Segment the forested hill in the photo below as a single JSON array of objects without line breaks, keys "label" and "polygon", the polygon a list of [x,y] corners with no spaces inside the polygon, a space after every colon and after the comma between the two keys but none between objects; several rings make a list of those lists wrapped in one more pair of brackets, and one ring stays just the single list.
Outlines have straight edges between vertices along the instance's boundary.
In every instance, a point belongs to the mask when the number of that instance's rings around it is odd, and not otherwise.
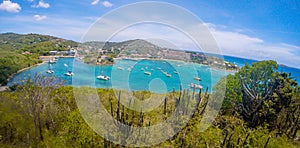
[{"label": "forested hill", "polygon": [[33,65],[42,62],[37,58],[41,55],[48,55],[50,50],[55,50],[59,51],[68,50],[72,47],[76,47],[77,43],[73,41],[67,40],[60,38],[47,35],[31,34],[26,34],[4,33],[0,35],[0,85],[6,85],[8,77],[15,73],[19,70]]},{"label": "forested hill", "polygon": [[3,33],[5,34],[0,34],[0,51],[4,51],[8,52],[8,51],[21,53],[27,51],[32,52],[30,53],[47,54],[52,50],[56,50],[60,51],[64,50],[68,50],[70,46],[72,47],[77,46],[77,43],[73,41],[60,38],[47,35],[31,34],[25,34],[27,35],[22,34],[8,33]]}]

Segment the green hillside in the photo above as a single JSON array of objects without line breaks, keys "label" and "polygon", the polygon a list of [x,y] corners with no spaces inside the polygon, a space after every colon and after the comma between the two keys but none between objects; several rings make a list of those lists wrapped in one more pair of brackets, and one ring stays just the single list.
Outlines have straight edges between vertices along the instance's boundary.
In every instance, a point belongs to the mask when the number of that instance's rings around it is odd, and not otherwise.
[{"label": "green hillside", "polygon": [[78,46],[76,42],[63,39],[46,35],[30,34],[26,34],[4,33],[0,35],[0,85],[6,85],[9,77],[13,74],[22,69],[42,62],[42,61],[38,59],[40,55],[48,55],[50,50],[59,50],[57,51],[69,50],[69,46],[70,47]]}]

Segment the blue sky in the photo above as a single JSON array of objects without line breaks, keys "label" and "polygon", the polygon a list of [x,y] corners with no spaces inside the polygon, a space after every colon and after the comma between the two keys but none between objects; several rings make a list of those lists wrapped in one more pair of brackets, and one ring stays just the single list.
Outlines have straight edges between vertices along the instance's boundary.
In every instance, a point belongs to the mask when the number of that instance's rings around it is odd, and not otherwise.
[{"label": "blue sky", "polygon": [[[300,1],[295,0],[285,1],[248,1],[214,0],[207,1],[197,0],[193,1],[187,0],[171,0],[162,2],[168,2],[182,7],[190,11],[200,18],[209,28],[218,43],[224,54],[261,60],[264,59],[273,59],[279,62],[290,66],[299,67],[300,59]],[[102,0],[76,0],[72,1],[46,0],[12,0],[10,1],[1,1],[0,10],[0,32],[32,33],[47,34],[73,40],[80,41],[81,38],[91,25],[101,16],[121,6],[132,3],[142,1],[132,0],[110,0],[106,1]],[[150,26],[148,31],[152,31],[157,30],[157,27]]]}]

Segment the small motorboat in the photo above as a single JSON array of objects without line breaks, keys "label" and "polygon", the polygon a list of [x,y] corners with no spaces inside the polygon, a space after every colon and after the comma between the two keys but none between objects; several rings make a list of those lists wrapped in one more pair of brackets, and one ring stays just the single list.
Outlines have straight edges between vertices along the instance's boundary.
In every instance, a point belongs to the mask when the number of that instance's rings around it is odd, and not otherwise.
[{"label": "small motorboat", "polygon": [[174,71],[174,74],[178,74],[178,72],[176,71]]},{"label": "small motorboat", "polygon": [[145,71],[144,74],[149,75],[151,75],[151,72]]},{"label": "small motorboat", "polygon": [[103,75],[99,75],[98,77],[97,75],[97,79],[104,80],[106,81],[110,79],[110,77],[108,76]]}]

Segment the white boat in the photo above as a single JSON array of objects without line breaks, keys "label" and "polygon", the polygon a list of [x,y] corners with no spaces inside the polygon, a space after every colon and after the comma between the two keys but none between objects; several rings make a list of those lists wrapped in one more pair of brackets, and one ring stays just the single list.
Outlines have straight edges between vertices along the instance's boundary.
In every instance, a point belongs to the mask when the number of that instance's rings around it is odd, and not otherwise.
[{"label": "white boat", "polygon": [[108,76],[103,75],[99,75],[98,77],[97,75],[97,79],[103,80],[107,80],[106,81],[110,79],[110,77]]},{"label": "white boat", "polygon": [[156,68],[159,70],[161,70],[161,68],[159,67]]},{"label": "white boat", "polygon": [[140,69],[143,71],[146,69],[142,68]]},{"label": "white boat", "polygon": [[54,72],[52,69],[52,64],[49,63],[48,68],[48,70],[46,72],[49,74],[55,73]]},{"label": "white boat", "polygon": [[47,69],[47,73],[51,74],[55,72],[54,71],[50,69],[48,71]]},{"label": "white boat", "polygon": [[118,67],[119,70],[124,70],[124,68],[122,67]]},{"label": "white boat", "polygon": [[194,80],[201,81],[201,78],[195,76],[194,79]]},{"label": "white boat", "polygon": [[189,86],[192,88],[199,89],[203,89],[203,87],[201,85],[193,83],[192,82]]},{"label": "white boat", "polygon": [[178,72],[176,71],[174,71],[174,74],[178,74]]},{"label": "white boat", "polygon": [[171,77],[171,74],[166,73],[165,75],[168,77]]},{"label": "white boat", "polygon": [[67,76],[73,76],[75,74],[73,72],[69,71],[68,72],[64,74]]},{"label": "white boat", "polygon": [[131,68],[130,67],[126,70],[131,71]]},{"label": "white boat", "polygon": [[49,60],[49,63],[52,64],[56,63],[56,61],[54,60]]},{"label": "white boat", "polygon": [[145,71],[144,74],[149,75],[151,75],[151,72]]}]

